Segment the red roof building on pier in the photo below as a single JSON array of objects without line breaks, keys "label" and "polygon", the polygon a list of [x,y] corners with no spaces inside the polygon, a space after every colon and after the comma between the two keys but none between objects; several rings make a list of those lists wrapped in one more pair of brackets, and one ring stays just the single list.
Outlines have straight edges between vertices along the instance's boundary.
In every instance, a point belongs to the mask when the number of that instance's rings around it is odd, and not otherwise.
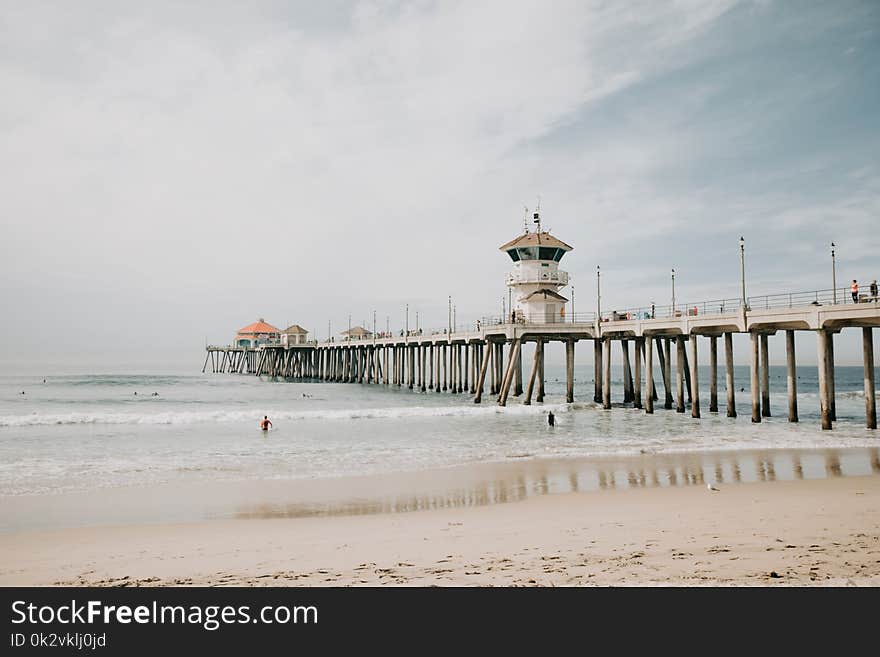
[{"label": "red roof building on pier", "polygon": [[255,347],[263,344],[276,343],[280,340],[280,330],[266,322],[262,317],[258,321],[239,329],[235,337],[234,344],[238,347]]}]

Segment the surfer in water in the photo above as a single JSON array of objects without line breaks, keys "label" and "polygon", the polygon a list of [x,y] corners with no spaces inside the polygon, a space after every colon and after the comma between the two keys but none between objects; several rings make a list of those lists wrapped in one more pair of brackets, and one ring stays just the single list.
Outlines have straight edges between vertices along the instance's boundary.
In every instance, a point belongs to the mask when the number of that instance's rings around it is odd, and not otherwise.
[{"label": "surfer in water", "polygon": [[270,420],[269,421],[267,416],[264,416],[263,420],[260,422],[260,426],[263,431],[268,431],[272,424]]}]

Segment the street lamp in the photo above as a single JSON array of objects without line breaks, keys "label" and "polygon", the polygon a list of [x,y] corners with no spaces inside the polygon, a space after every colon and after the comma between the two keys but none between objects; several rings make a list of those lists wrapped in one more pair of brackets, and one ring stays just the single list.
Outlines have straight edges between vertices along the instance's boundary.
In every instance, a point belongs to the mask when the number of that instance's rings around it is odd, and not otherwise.
[{"label": "street lamp", "polygon": [[674,267],[671,271],[672,291],[672,316],[675,317],[676,304],[675,297],[675,271]]},{"label": "street lamp", "polygon": [[506,298],[502,297],[502,308],[501,321],[502,323],[506,323],[506,312],[505,299]]},{"label": "street lamp", "polygon": [[452,325],[452,305],[451,294],[448,298],[448,332],[451,333]]},{"label": "street lamp", "polygon": [[746,295],[745,276],[744,253],[744,239],[741,235],[739,242],[741,254],[741,275],[742,297],[742,305],[745,310],[747,307],[747,300]]},{"label": "street lamp", "polygon": [[572,310],[571,314],[572,318],[571,320],[573,324],[575,321],[575,288],[572,284],[571,288],[572,300],[572,307],[571,305]]},{"label": "street lamp", "polygon": [[600,266],[597,265],[597,316],[601,326],[602,317],[601,316],[601,291],[600,280],[601,276],[600,271]]},{"label": "street lamp", "polygon": [[453,331],[456,330],[456,305],[453,305],[453,311],[452,309],[453,314],[453,318],[452,323]]},{"label": "street lamp", "polygon": [[348,331],[347,340],[350,341],[351,339],[351,314],[349,314],[348,319]]},{"label": "street lamp", "polygon": [[409,308],[408,304],[409,303],[405,304],[406,311],[405,312],[405,335],[409,336],[408,321],[408,312]]},{"label": "street lamp", "polygon": [[511,315],[511,320],[513,316],[512,299],[512,289],[510,286],[508,289],[508,311]]},{"label": "street lamp", "polygon": [[415,314],[416,322],[416,331],[418,334],[419,328],[419,313],[417,310]]},{"label": "street lamp", "polygon": [[833,298],[833,303],[836,304],[837,302],[836,289],[836,263],[835,244],[833,241],[831,244],[832,270],[832,276]]},{"label": "street lamp", "polygon": [[376,336],[376,312],[374,309],[373,314],[373,337],[375,340]]}]

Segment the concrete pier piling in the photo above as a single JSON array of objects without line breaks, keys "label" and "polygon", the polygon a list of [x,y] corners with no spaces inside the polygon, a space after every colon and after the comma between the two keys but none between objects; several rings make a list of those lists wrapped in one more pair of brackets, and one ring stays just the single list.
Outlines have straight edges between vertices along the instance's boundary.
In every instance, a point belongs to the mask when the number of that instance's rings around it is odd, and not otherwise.
[{"label": "concrete pier piling", "polygon": [[762,417],[771,417],[770,403],[769,382],[769,360],[768,339],[769,337],[765,332],[760,335],[760,357],[761,375],[760,379],[761,391],[761,411]]},{"label": "concrete pier piling", "polygon": [[875,382],[874,351],[873,346],[873,329],[870,327],[862,327],[863,343],[864,383],[866,411],[866,427],[869,429],[877,429],[877,424]]},{"label": "concrete pier piling", "polygon": [[427,391],[427,372],[428,350],[428,346],[426,345],[421,351],[421,381],[420,386],[423,393]]},{"label": "concrete pier piling", "polygon": [[604,371],[603,376],[603,409],[610,409],[611,407],[611,348],[611,340],[607,336],[604,340],[605,342],[603,350],[603,367]]},{"label": "concrete pier piling", "polygon": [[671,338],[664,338],[663,343],[663,349],[661,352],[661,364],[664,374],[664,382],[666,387],[664,408],[669,410],[673,409],[672,378]]},{"label": "concrete pier piling", "polygon": [[521,350],[517,352],[517,359],[514,368],[514,388],[513,395],[516,397],[521,396],[523,392],[522,360],[522,355]]},{"label": "concrete pier piling", "polygon": [[685,361],[686,357],[684,336],[676,336],[676,351],[677,355],[676,382],[677,386],[676,413],[685,413],[684,372],[686,368]]},{"label": "concrete pier piling", "polygon": [[828,355],[827,359],[828,393],[828,398],[830,416],[832,421],[837,421],[836,410],[835,370],[834,337],[836,331],[829,330],[827,333],[827,349]]},{"label": "concrete pier piling", "polygon": [[642,352],[644,344],[644,338],[636,338],[634,342],[634,376],[633,399],[634,408],[638,409],[642,407]]},{"label": "concrete pier piling", "polygon": [[645,401],[645,409],[647,414],[653,414],[654,410],[654,402],[655,398],[653,380],[653,348],[652,350],[653,340],[648,336],[643,343],[643,347],[645,351],[645,376],[648,383]]},{"label": "concrete pier piling", "polygon": [[[688,355],[687,344],[685,344],[682,354],[683,358],[685,385],[685,390],[687,397],[687,402],[692,404],[693,398],[691,376],[691,372]],[[684,335],[683,339],[686,343],[690,341],[691,337],[688,335]]]},{"label": "concrete pier piling", "polygon": [[691,413],[693,418],[700,418],[700,406],[698,376],[698,347],[696,334],[690,336],[691,348],[690,371],[690,386],[692,394],[692,400]]},{"label": "concrete pier piling", "polygon": [[594,348],[594,402],[598,404],[602,402],[602,340],[597,338],[593,340]]},{"label": "concrete pier piling", "polygon": [[759,335],[753,331],[750,335],[751,339],[751,355],[750,384],[751,388],[752,422],[757,423],[761,422],[761,410],[759,384]]},{"label": "concrete pier piling", "polygon": [[521,343],[521,339],[514,339],[511,343],[508,359],[508,363],[502,383],[502,388],[498,398],[498,404],[502,406],[506,405],[507,400],[514,376],[514,370],[516,366],[518,356],[520,351]]},{"label": "concrete pier piling", "polygon": [[571,404],[574,400],[574,369],[575,343],[574,339],[570,339],[565,342],[566,350],[566,402]]},{"label": "concrete pier piling", "polygon": [[541,352],[540,347],[540,339],[535,346],[533,362],[528,381],[523,402],[524,405],[530,405],[533,391],[539,368]]},{"label": "concrete pier piling", "polygon": [[624,403],[628,403],[633,401],[633,380],[631,370],[629,351],[629,340],[622,339],[620,342],[622,355],[623,386],[624,392]]},{"label": "concrete pier piling", "polygon": [[717,336],[713,335],[709,337],[710,343],[710,372],[709,376],[710,394],[710,401],[709,412],[718,413],[717,369],[718,371],[717,354]]},{"label": "concrete pier piling", "polygon": [[829,365],[829,331],[820,329],[817,333],[817,364],[819,384],[820,409],[821,417],[821,426],[823,430],[832,430],[832,419],[830,405],[829,383],[828,379]]},{"label": "concrete pier piling", "polygon": [[545,395],[545,344],[544,340],[538,339],[537,348],[540,353],[539,359],[538,378],[538,386],[536,398],[536,402],[543,403]]},{"label": "concrete pier piling", "polygon": [[726,385],[726,403],[727,417],[735,418],[737,416],[735,396],[735,384],[733,358],[733,354],[732,333],[726,332],[724,334],[726,377],[725,381]]},{"label": "concrete pier piling", "polygon": [[788,410],[788,421],[794,423],[798,422],[797,387],[795,344],[794,330],[785,330],[786,346],[787,374]]}]

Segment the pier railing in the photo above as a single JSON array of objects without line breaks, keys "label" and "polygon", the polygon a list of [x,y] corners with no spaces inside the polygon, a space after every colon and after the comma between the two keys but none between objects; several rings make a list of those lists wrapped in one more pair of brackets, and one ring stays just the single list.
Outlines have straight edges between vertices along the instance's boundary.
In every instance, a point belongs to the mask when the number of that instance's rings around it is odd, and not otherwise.
[{"label": "pier railing", "polygon": [[[432,336],[478,332],[495,326],[539,324],[543,325],[594,324],[598,316],[593,312],[585,312],[560,314],[548,320],[546,315],[532,315],[515,312],[507,315],[487,315],[465,323],[457,322],[453,327],[427,328],[378,332],[374,335],[333,337],[329,340],[311,340],[289,346],[302,346],[333,343],[343,344],[354,343],[362,344],[390,338]],[[672,319],[697,316],[718,316],[739,313],[744,306],[741,297],[661,305],[651,304],[621,309],[611,309],[602,312],[601,320],[602,324],[624,321],[661,319]],[[767,310],[815,306],[850,305],[854,303],[880,303],[878,296],[872,295],[870,285],[860,286],[857,301],[853,302],[850,287],[750,296],[746,299],[745,310]],[[244,348],[231,345],[208,345],[207,350],[235,350]],[[270,347],[285,346],[279,341],[272,341],[264,344]],[[255,349],[259,347],[253,346],[247,349]]]},{"label": "pier railing", "polygon": [[[715,316],[739,312],[743,305],[741,297],[715,300],[677,303],[673,305],[659,305],[653,304],[616,310],[611,310],[602,313],[602,322],[627,321],[639,319],[662,319],[704,315]],[[809,306],[845,305],[854,303],[849,288],[840,288],[836,290],[831,289],[749,296],[746,301],[746,310],[764,310],[790,308]],[[860,290],[857,303],[878,302],[878,297],[870,295],[870,287]]]}]

